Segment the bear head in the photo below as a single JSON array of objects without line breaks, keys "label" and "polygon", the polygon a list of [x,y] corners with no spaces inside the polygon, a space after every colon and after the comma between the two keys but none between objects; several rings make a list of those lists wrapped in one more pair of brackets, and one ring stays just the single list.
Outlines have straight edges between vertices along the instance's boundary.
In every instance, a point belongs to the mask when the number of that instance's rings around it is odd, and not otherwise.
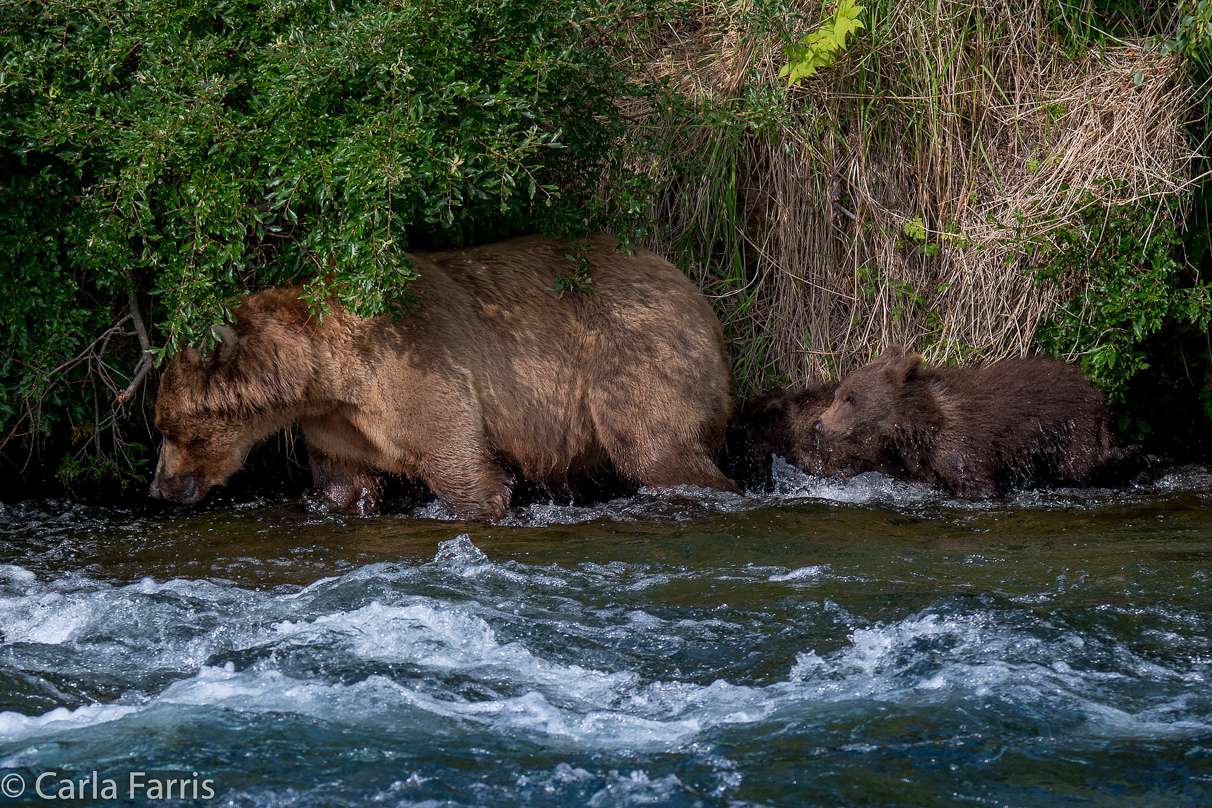
[{"label": "bear head", "polygon": [[800,455],[811,455],[819,453],[819,435],[813,432],[813,427],[822,411],[832,402],[836,383],[809,384],[798,390],[776,389],[756,398],[747,405],[739,420],[745,426],[747,442],[756,455],[767,460],[771,454],[777,454],[795,463]]},{"label": "bear head", "polygon": [[243,464],[252,445],[289,425],[298,415],[312,370],[313,352],[302,329],[269,308],[256,305],[254,297],[237,311],[236,328],[220,328],[224,340],[206,355],[193,348],[176,353],[163,373],[157,397],[155,427],[162,437],[159,461],[149,492],[152,497],[190,504],[201,500],[213,486],[224,484]]},{"label": "bear head", "polygon": [[829,440],[839,440],[850,436],[861,430],[867,433],[882,435],[890,434],[898,415],[905,385],[913,378],[921,366],[923,358],[920,354],[907,352],[902,346],[890,346],[879,358],[850,374],[836,389],[832,403],[821,415],[814,428]]}]

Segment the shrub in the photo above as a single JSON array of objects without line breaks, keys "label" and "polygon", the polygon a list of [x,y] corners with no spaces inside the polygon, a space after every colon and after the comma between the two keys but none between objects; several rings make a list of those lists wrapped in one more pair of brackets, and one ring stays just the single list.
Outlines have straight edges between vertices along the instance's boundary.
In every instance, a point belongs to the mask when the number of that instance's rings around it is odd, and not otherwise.
[{"label": "shrub", "polygon": [[114,396],[126,387],[142,354],[135,325],[145,318],[157,360],[186,345],[212,342],[240,291],[289,281],[306,284],[318,312],[332,299],[363,315],[407,308],[408,247],[446,246],[538,230],[574,237],[609,224],[627,233],[644,233],[643,206],[629,199],[646,188],[632,179],[601,195],[607,176],[623,178],[615,148],[622,123],[614,99],[629,90],[607,47],[618,30],[619,12],[608,4],[565,0],[396,0],[271,0],[251,3],[238,0],[38,0],[0,6],[0,262],[0,321],[6,348],[0,370],[0,414],[9,458],[27,456],[13,438],[76,432],[84,437],[63,470],[67,478],[104,467],[84,456],[111,454],[131,438],[113,411]]},{"label": "shrub", "polygon": [[1071,226],[1058,232],[1044,255],[1039,256],[1038,277],[1075,292],[1038,329],[1037,336],[1045,351],[1078,359],[1088,376],[1107,393],[1112,404],[1121,401],[1131,378],[1149,366],[1144,346],[1147,340],[1167,326],[1193,324],[1205,331],[1212,314],[1211,290],[1176,259],[1181,241],[1170,222],[1169,211],[1137,202],[1103,205],[1089,196]]}]

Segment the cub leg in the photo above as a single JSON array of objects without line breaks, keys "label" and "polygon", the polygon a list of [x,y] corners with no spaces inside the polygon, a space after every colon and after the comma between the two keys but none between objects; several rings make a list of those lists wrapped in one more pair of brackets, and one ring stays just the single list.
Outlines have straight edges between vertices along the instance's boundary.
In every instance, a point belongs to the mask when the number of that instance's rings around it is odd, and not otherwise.
[{"label": "cub leg", "polygon": [[961,449],[939,452],[935,459],[934,470],[942,484],[957,496],[968,499],[984,499],[997,497],[1001,493],[994,479],[994,472],[990,464],[972,456]]}]

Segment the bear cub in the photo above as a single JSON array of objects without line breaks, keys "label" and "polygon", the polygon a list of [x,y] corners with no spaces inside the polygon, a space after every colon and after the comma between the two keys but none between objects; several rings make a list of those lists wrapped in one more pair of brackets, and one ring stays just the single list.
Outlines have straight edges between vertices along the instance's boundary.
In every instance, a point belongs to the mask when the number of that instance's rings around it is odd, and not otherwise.
[{"label": "bear cub", "polygon": [[769,489],[772,482],[772,456],[777,455],[798,468],[812,475],[848,479],[865,472],[876,471],[895,476],[900,472],[894,449],[873,431],[858,432],[841,441],[828,440],[814,426],[832,403],[839,383],[825,382],[794,390],[780,388],[768,392],[750,401],[729,429],[727,454],[731,476],[749,488]]},{"label": "bear cub", "polygon": [[894,457],[903,479],[940,487],[966,499],[999,496],[1013,487],[1044,483],[1085,484],[1124,479],[1143,468],[1143,458],[1137,448],[1122,449],[1114,438],[1102,395],[1075,366],[1045,357],[1009,359],[978,368],[924,368],[922,356],[894,345],[876,360],[849,375],[835,390],[833,399],[813,427],[823,439],[839,444],[857,445],[878,436]]}]

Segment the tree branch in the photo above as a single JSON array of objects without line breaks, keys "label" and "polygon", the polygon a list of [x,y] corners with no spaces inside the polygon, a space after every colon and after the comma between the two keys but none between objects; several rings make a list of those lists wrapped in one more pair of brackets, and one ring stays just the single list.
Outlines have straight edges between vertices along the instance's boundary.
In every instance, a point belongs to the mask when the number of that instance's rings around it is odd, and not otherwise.
[{"label": "tree branch", "polygon": [[128,290],[128,297],[130,313],[143,352],[137,365],[134,376],[127,388],[118,395],[118,403],[125,403],[129,401],[146,375],[150,370],[154,362],[150,353],[150,341],[139,311],[137,299],[133,285]]}]

